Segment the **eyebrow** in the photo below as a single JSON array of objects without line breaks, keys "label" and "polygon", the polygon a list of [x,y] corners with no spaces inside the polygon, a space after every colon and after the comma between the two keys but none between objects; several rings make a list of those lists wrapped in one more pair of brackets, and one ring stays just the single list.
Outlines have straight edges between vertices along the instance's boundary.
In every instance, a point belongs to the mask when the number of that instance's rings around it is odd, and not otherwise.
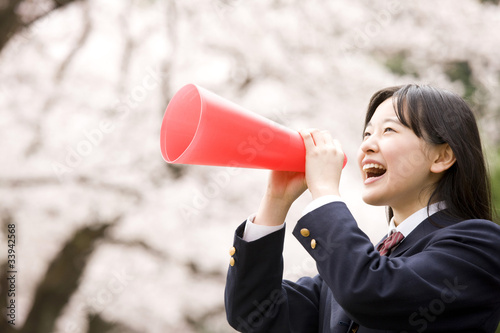
[{"label": "eyebrow", "polygon": [[[392,118],[387,118],[383,120],[382,124],[389,123],[387,122],[394,123],[401,125],[402,124],[398,118],[396,117],[390,117]],[[366,125],[365,128],[371,126],[372,126],[372,124],[370,120]]]}]

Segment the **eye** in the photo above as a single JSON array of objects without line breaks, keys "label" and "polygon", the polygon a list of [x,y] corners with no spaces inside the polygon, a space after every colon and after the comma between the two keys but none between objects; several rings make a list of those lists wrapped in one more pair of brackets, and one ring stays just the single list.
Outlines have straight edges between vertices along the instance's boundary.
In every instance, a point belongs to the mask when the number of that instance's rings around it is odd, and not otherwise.
[{"label": "eye", "polygon": [[365,131],[363,135],[363,138],[366,138],[370,136],[372,134],[369,132]]},{"label": "eye", "polygon": [[397,132],[392,128],[388,127],[384,129],[384,133],[387,132]]}]

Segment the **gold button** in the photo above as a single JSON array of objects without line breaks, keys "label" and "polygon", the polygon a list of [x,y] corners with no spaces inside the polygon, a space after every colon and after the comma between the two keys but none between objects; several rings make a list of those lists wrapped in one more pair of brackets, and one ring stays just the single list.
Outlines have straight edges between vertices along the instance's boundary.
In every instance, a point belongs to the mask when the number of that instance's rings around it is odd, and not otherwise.
[{"label": "gold button", "polygon": [[311,242],[311,248],[314,249],[315,249],[317,244],[315,239],[312,239]]},{"label": "gold button", "polygon": [[306,228],[304,228],[300,230],[301,235],[304,237],[308,237],[310,235],[310,231]]},{"label": "gold button", "polygon": [[235,260],[232,256],[230,259],[230,266],[234,266],[235,264]]},{"label": "gold button", "polygon": [[234,248],[233,246],[229,251],[230,256],[233,256],[235,254],[236,250],[235,246]]}]

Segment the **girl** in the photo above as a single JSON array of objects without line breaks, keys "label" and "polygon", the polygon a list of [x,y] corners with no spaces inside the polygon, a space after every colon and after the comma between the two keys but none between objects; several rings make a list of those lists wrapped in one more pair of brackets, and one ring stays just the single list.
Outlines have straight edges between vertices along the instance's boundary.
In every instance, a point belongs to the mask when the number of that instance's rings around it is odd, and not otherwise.
[{"label": "girl", "polygon": [[[477,126],[472,112],[463,100],[454,94],[427,86],[407,85],[382,89],[371,98],[366,116],[363,140],[359,149],[358,161],[363,177],[363,200],[370,205],[386,205],[389,211],[389,232],[386,240],[375,247],[360,229],[339,195],[339,182],[342,168],[343,154],[340,144],[325,131],[313,130],[301,132],[306,149],[306,173],[272,171],[265,195],[257,212],[236,230],[227,280],[225,297],[227,317],[230,324],[241,332],[311,333],[324,332],[494,332],[500,320],[500,227],[492,222],[489,184]],[[314,277],[304,277],[295,282],[282,280],[283,265],[282,256],[285,217],[291,204],[308,188],[313,198],[292,233],[315,260],[319,274]]]}]

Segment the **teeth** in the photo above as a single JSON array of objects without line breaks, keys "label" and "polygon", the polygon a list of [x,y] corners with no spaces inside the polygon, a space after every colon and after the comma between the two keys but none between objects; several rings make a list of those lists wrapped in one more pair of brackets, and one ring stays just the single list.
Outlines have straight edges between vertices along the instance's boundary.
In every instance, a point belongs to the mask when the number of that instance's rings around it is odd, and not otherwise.
[{"label": "teeth", "polygon": [[377,163],[368,163],[363,166],[363,171],[365,172],[367,180],[369,178],[382,176],[386,172],[386,168],[383,166]]},{"label": "teeth", "polygon": [[377,169],[386,170],[386,168],[379,164],[371,163],[367,164],[366,163],[363,167],[363,170],[366,171],[366,170],[375,168]]}]

